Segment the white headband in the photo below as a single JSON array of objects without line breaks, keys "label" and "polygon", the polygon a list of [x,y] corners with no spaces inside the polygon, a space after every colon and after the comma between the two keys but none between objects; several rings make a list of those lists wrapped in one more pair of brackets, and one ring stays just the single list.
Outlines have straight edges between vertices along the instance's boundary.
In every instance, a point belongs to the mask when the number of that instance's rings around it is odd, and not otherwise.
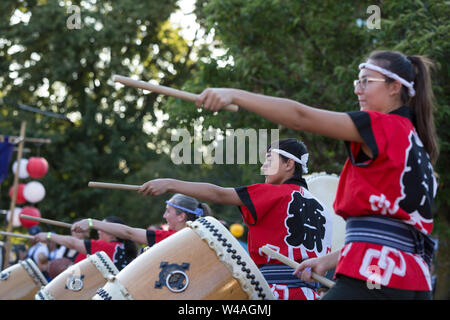
[{"label": "white headband", "polygon": [[367,63],[362,63],[359,65],[359,69],[363,69],[364,68],[379,72],[388,77],[401,82],[402,84],[408,88],[408,95],[411,97],[415,96],[414,83],[413,81],[409,82],[402,78],[396,74],[390,71],[373,64]]},{"label": "white headband", "polygon": [[310,154],[306,153],[301,156],[301,160],[299,159],[295,156],[283,150],[277,149],[270,149],[270,151],[272,151],[284,156],[290,159],[292,159],[296,162],[301,164],[302,166],[303,173],[308,173],[307,163],[309,156],[309,155]]}]

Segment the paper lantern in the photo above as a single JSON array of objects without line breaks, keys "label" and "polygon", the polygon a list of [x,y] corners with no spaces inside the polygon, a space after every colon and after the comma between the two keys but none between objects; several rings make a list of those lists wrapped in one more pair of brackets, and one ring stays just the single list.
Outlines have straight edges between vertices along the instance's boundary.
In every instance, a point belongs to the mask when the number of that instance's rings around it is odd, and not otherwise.
[{"label": "paper lantern", "polygon": [[44,198],[46,193],[44,187],[40,182],[36,181],[32,181],[26,184],[24,189],[23,194],[26,200],[27,201],[31,203],[36,203],[40,201]]},{"label": "paper lantern", "polygon": [[[20,227],[21,225],[20,218],[20,214],[22,209],[20,208],[15,208],[14,210],[12,224],[13,227]],[[7,218],[8,224],[10,219],[11,214],[9,209],[7,212]]]},{"label": "paper lantern", "polygon": [[[20,161],[19,178],[21,179],[25,179],[29,177],[29,175],[27,169],[28,159],[21,159]],[[18,163],[19,162],[15,161],[12,166],[12,171],[15,175],[16,174]]]},{"label": "paper lantern", "polygon": [[[24,192],[25,184],[18,184],[18,187],[16,200],[16,204],[23,204],[27,201],[26,200],[24,196]],[[9,196],[12,200],[13,196],[13,188],[12,186],[9,190]]]},{"label": "paper lantern", "polygon": [[[25,215],[37,217],[41,217],[40,211],[36,208],[31,206],[26,206],[22,208],[21,215]],[[23,227],[30,228],[39,224],[39,222],[22,218],[23,217],[20,217],[20,221]]]},{"label": "paper lantern", "polygon": [[244,232],[244,228],[241,224],[237,223],[235,223],[230,226],[230,231],[234,237],[238,238],[242,236]]},{"label": "paper lantern", "polygon": [[33,178],[37,179],[42,177],[45,176],[48,170],[48,163],[46,159],[41,157],[30,157],[28,161],[26,168],[28,173],[31,178]]}]

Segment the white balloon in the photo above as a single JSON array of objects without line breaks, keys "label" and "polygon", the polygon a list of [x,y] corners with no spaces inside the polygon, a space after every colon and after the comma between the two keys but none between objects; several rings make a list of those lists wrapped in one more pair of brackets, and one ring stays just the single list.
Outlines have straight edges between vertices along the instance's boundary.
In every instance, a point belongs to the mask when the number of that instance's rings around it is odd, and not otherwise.
[{"label": "white balloon", "polygon": [[[20,161],[20,165],[19,176],[20,179],[25,179],[29,177],[29,176],[28,172],[26,168],[28,163],[28,159],[23,159],[23,157]],[[17,161],[15,161],[12,166],[12,170],[14,174],[16,174],[17,168]]]},{"label": "white balloon", "polygon": [[[22,209],[20,208],[15,208],[14,211],[12,225],[14,227],[19,227],[21,226],[20,217],[19,215]],[[7,220],[9,224],[10,214],[10,210],[8,210],[7,213]]]},{"label": "white balloon", "polygon": [[42,200],[45,196],[45,189],[43,185],[40,182],[36,181],[31,181],[25,185],[23,193],[26,200],[31,203],[36,203]]}]

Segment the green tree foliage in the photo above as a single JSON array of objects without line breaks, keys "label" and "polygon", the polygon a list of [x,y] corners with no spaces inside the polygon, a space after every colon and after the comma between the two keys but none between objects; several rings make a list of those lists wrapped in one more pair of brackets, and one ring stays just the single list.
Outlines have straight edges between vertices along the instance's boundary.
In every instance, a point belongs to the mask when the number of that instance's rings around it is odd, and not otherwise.
[{"label": "green tree foliage", "polygon": [[[47,190],[46,200],[38,205],[46,217],[70,221],[77,217],[102,217],[113,214],[125,217],[129,224],[142,227],[159,222],[168,196],[157,198],[144,198],[134,192],[88,189],[87,182],[96,180],[132,184],[140,184],[152,178],[166,177],[209,182],[229,187],[262,182],[259,170],[261,163],[244,165],[174,164],[168,155],[177,141],[171,141],[172,129],[187,128],[194,138],[194,127],[202,129],[280,129],[280,137],[297,137],[304,141],[310,150],[310,172],[339,173],[347,157],[342,142],[280,127],[244,110],[235,113],[224,111],[216,114],[195,108],[193,103],[171,98],[167,99],[152,93],[144,95],[137,89],[115,87],[111,80],[113,74],[132,75],[145,80],[154,79],[163,84],[199,94],[205,87],[233,87],[296,100],[312,106],[335,111],[349,111],[359,109],[351,84],[358,74],[357,67],[373,49],[397,49],[407,54],[425,54],[437,63],[433,77],[433,87],[436,98],[436,123],[440,140],[441,154],[436,167],[441,183],[435,208],[436,226],[434,233],[439,239],[438,278],[440,297],[448,298],[449,194],[449,135],[446,128],[449,118],[449,2],[439,0],[369,1],[243,0],[197,0],[195,12],[201,26],[215,35],[214,48],[223,49],[224,55],[217,57],[210,46],[194,47],[183,40],[166,21],[176,7],[176,1],[136,1],[126,0],[104,1],[71,1],[81,8],[81,29],[67,28],[69,2],[52,0],[0,1],[0,98],[7,97],[11,102],[0,109],[0,134],[17,134],[21,119],[28,121],[28,136],[47,137],[53,140],[51,145],[41,147],[41,154],[49,160],[51,170],[43,180]],[[11,105],[15,101],[71,116],[74,124],[18,110]],[[238,209],[227,206],[212,205],[215,214],[231,223],[241,218]],[[377,5],[381,10],[381,29],[368,29],[369,5]],[[1,204],[9,203],[6,191],[11,181],[2,183]],[[194,49],[198,58],[195,63],[189,58]],[[163,123],[157,122],[161,111],[166,113]],[[157,124],[162,126],[160,130],[146,130]]]},{"label": "green tree foliage", "polygon": [[[51,138],[52,144],[40,147],[40,154],[48,160],[50,167],[49,173],[42,181],[47,190],[46,198],[37,205],[44,217],[71,222],[75,218],[90,216],[100,218],[110,215],[122,216],[126,222],[144,227],[152,222],[142,211],[153,211],[143,197],[135,198],[133,203],[124,201],[130,194],[124,191],[119,195],[106,190],[87,188],[88,181],[126,182],[143,183],[132,179],[131,174],[138,172],[150,161],[158,161],[160,156],[154,150],[157,143],[149,128],[156,125],[157,119],[156,111],[165,100],[154,94],[144,94],[136,88],[115,86],[112,80],[113,73],[145,80],[155,79],[163,85],[176,86],[185,81],[195,66],[190,57],[193,47],[186,42],[168,22],[169,15],[177,8],[176,1],[133,1],[129,0],[113,1],[1,1],[0,6],[0,95],[7,103],[1,106],[0,130],[2,134],[18,135],[21,120],[27,120],[27,137]],[[15,102],[66,115],[72,119],[72,123],[20,110],[14,106]],[[6,192],[2,192],[2,207],[7,207],[10,202]],[[81,24],[74,28],[76,10],[71,5],[77,6]],[[32,151],[24,157],[35,155],[38,151],[36,146],[26,144]],[[13,178],[3,184],[4,190],[8,190]],[[116,202],[112,195],[122,200]]]}]

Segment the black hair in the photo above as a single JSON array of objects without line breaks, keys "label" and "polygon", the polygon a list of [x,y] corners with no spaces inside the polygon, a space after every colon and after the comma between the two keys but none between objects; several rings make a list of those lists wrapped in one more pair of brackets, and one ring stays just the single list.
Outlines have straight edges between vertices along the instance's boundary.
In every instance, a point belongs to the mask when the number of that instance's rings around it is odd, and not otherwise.
[{"label": "black hair", "polygon": [[[432,61],[425,57],[417,55],[411,56],[407,56],[400,52],[396,51],[375,51],[370,54],[369,59],[374,60],[379,66],[396,74],[409,82],[414,81],[414,88],[416,93],[414,97],[408,96],[408,88],[402,85],[401,99],[403,104],[412,108],[415,118],[415,125],[418,134],[433,164],[437,161],[439,150],[434,120],[434,97],[431,84],[430,70],[434,65]],[[387,77],[387,84],[396,80]]]},{"label": "black hair", "polygon": [[[303,142],[297,139],[293,138],[287,138],[285,139],[281,139],[271,143],[267,149],[268,153],[272,149],[279,149],[287,152],[293,155],[299,159],[301,159],[302,155],[308,153],[306,146]],[[297,178],[302,178],[303,174],[303,169],[302,164],[298,163],[299,162],[294,162],[295,168],[293,176]],[[280,156],[283,162],[286,162],[290,159],[280,154]]]}]

